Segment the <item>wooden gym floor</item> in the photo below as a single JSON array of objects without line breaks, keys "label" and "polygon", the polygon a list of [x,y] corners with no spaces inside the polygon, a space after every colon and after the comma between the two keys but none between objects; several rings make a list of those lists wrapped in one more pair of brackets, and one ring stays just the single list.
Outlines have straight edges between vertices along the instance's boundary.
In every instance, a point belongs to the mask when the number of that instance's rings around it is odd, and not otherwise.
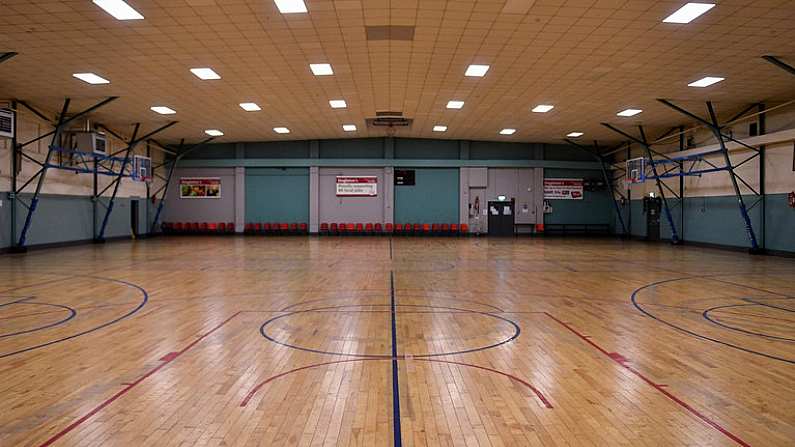
[{"label": "wooden gym floor", "polygon": [[608,240],[549,239],[343,238],[220,238],[184,237],[40,251],[0,257],[0,446],[276,446],[280,445],[375,446],[399,445],[568,446],[782,446],[795,444],[795,260],[725,251]]}]

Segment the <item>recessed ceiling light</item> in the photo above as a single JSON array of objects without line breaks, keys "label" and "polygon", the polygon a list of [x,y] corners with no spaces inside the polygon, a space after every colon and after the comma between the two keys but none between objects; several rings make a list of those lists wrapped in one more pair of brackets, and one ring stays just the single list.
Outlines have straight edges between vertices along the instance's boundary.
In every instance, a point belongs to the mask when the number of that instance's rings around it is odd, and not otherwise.
[{"label": "recessed ceiling light", "polygon": [[447,126],[443,125],[436,125],[433,127],[433,131],[436,132],[446,132],[448,128]]},{"label": "recessed ceiling light", "polygon": [[274,0],[276,5],[280,12],[284,14],[297,13],[304,13],[308,12],[307,8],[303,0]]},{"label": "recessed ceiling light", "polygon": [[279,134],[286,134],[290,133],[290,130],[288,128],[284,127],[277,127],[273,128],[274,131],[275,132]]},{"label": "recessed ceiling light", "polygon": [[221,131],[216,129],[207,129],[209,130],[205,130],[205,133],[210,136],[217,137],[223,136],[225,134]]},{"label": "recessed ceiling light", "polygon": [[638,114],[642,112],[642,110],[638,109],[632,109],[630,108],[617,113],[617,116],[628,117],[630,117]]},{"label": "recessed ceiling light", "polygon": [[539,113],[545,113],[550,111],[555,107],[552,105],[538,105],[532,109],[532,112]]},{"label": "recessed ceiling light", "polygon": [[95,85],[100,84],[108,84],[111,82],[93,73],[74,73],[73,77],[77,78],[87,83]]},{"label": "recessed ceiling light", "polygon": [[310,68],[313,74],[317,76],[324,76],[333,75],[334,73],[331,65],[326,63],[320,64],[310,64]]},{"label": "recessed ceiling light", "polygon": [[244,110],[250,112],[259,111],[262,109],[261,108],[258,104],[254,103],[240,103],[239,106]]},{"label": "recessed ceiling light", "polygon": [[347,104],[345,100],[339,99],[337,100],[330,100],[329,103],[332,108],[336,109],[340,109],[347,108]]},{"label": "recessed ceiling light", "polygon": [[101,8],[118,20],[139,20],[144,19],[144,17],[122,0],[93,0],[93,3]]},{"label": "recessed ceiling light", "polygon": [[687,3],[662,21],[666,23],[672,23],[685,24],[690,22],[713,8],[716,5],[712,3]]},{"label": "recessed ceiling light", "polygon": [[154,106],[150,108],[150,109],[155,112],[164,115],[169,115],[174,114],[177,112],[176,111],[168,107],[164,106]]},{"label": "recessed ceiling light", "polygon": [[465,73],[465,76],[472,77],[483,77],[488,71],[490,67],[489,65],[469,65]]},{"label": "recessed ceiling light", "polygon": [[516,134],[516,129],[508,128],[504,128],[506,129],[502,129],[499,133],[502,135],[513,135],[515,132]]},{"label": "recessed ceiling light", "polygon": [[582,132],[575,131],[568,134],[567,133],[567,137],[576,138],[580,137],[585,134]]},{"label": "recessed ceiling light", "polygon": [[688,86],[693,87],[706,87],[722,81],[726,78],[719,77],[710,77],[708,76],[696,81],[689,83]]},{"label": "recessed ceiling light", "polygon": [[203,80],[217,80],[222,78],[218,75],[215,71],[210,68],[193,68],[189,70],[194,74],[194,75]]},{"label": "recessed ceiling light", "polygon": [[344,124],[342,127],[345,132],[354,132],[357,130],[357,126],[353,124]]},{"label": "recessed ceiling light", "polygon": [[456,100],[452,100],[448,102],[446,107],[449,109],[459,109],[463,108],[464,104],[464,101]]}]

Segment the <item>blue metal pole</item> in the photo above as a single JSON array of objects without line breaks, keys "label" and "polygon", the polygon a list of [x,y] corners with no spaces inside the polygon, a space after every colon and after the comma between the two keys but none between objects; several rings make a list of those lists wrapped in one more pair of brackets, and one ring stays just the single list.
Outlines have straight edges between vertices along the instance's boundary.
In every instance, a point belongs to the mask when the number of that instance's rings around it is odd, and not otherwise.
[{"label": "blue metal pole", "polygon": [[132,152],[137,144],[136,138],[140,127],[140,122],[135,125],[132,137],[126,151],[125,156],[120,169],[118,178],[114,180],[116,183],[102,222],[99,233],[95,240],[100,241],[104,241],[104,236],[108,221],[114,207],[116,197],[127,166]]}]

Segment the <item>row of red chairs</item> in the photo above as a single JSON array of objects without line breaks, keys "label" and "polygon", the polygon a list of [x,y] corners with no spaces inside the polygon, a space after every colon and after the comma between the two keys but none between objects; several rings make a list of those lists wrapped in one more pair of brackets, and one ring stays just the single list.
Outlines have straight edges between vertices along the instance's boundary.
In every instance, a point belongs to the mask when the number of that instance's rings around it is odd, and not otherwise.
[{"label": "row of red chairs", "polygon": [[193,222],[187,223],[177,222],[175,223],[165,222],[160,226],[164,233],[171,234],[231,234],[235,233],[235,223],[222,223]]},{"label": "row of red chairs", "polygon": [[407,235],[446,235],[450,236],[461,235],[465,235],[469,233],[468,224],[396,224],[388,223],[383,225],[380,223],[368,223],[364,224],[360,223],[355,224],[351,223],[320,223],[320,234],[327,235],[373,235],[384,234]]},{"label": "row of red chairs", "polygon": [[308,234],[308,227],[306,223],[249,223],[245,225],[244,230],[246,234]]}]

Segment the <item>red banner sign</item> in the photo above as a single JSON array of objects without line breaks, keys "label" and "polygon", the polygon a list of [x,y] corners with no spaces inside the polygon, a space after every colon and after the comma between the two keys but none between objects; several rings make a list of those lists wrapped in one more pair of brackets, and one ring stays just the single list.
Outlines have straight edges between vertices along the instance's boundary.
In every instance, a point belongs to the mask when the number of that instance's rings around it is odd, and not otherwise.
[{"label": "red banner sign", "polygon": [[184,177],[180,179],[180,198],[191,198],[204,199],[209,198],[214,199],[221,198],[221,178],[196,178],[192,177],[188,178]]},{"label": "red banner sign", "polygon": [[547,178],[549,179],[544,179],[544,199],[551,200],[582,200],[584,192],[583,179]]}]

